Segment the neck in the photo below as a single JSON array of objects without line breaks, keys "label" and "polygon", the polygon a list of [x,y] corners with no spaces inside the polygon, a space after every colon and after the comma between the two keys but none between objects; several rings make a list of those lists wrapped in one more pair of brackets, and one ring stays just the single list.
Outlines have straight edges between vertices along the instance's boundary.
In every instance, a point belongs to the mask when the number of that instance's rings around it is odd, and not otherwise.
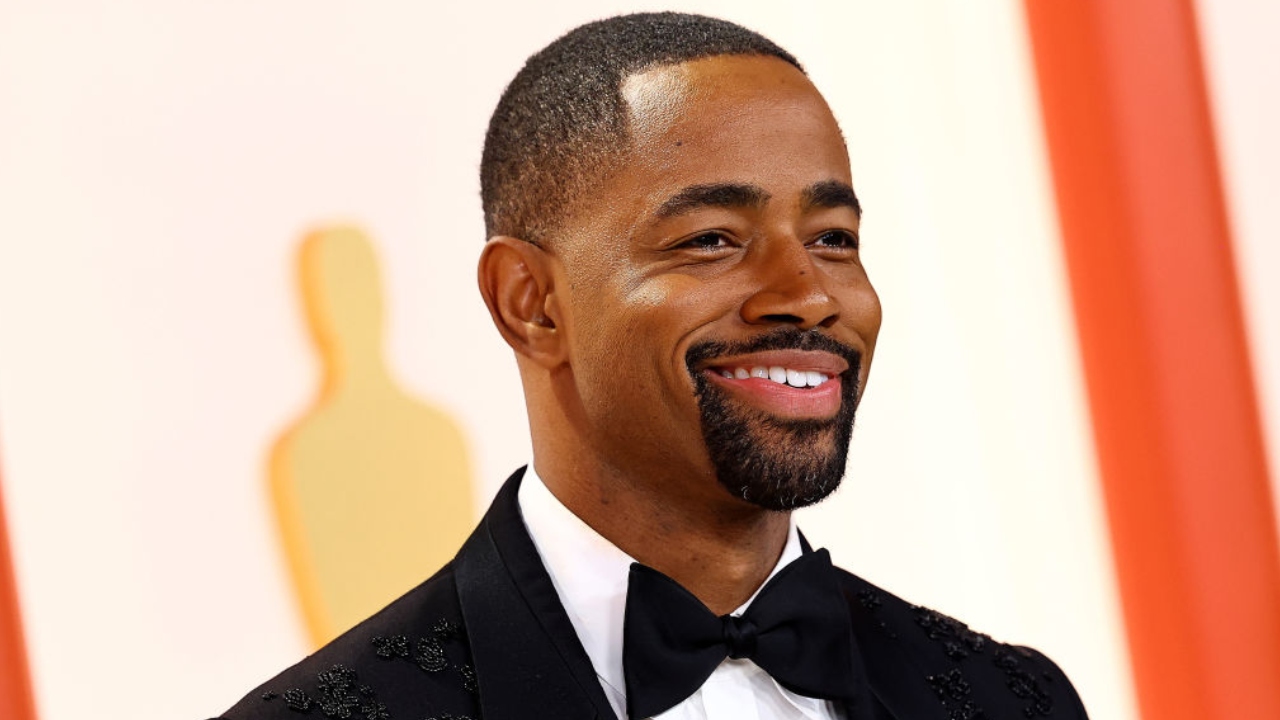
[{"label": "neck", "polygon": [[[686,588],[717,615],[727,614],[745,603],[767,578],[782,554],[789,530],[790,514],[763,510],[737,500],[718,486],[714,478],[673,478],[668,483],[654,482],[658,478],[645,478],[643,483],[616,471],[597,468],[587,473],[580,457],[571,463],[557,462],[558,454],[539,454],[535,443],[536,469],[552,493],[573,513],[633,559],[665,574]],[[709,499],[694,492],[666,493],[653,488],[689,488],[693,481],[712,485]]]}]

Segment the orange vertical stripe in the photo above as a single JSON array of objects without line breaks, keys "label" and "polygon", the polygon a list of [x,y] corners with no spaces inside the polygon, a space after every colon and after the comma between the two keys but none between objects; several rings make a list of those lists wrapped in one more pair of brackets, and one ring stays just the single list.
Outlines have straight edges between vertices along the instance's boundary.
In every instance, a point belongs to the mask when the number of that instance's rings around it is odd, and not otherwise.
[{"label": "orange vertical stripe", "polygon": [[1140,707],[1150,720],[1280,719],[1280,566],[1262,440],[1191,0],[1025,0],[1111,530]]},{"label": "orange vertical stripe", "polygon": [[8,544],[2,493],[0,493],[0,717],[9,720],[35,720],[35,710],[27,670],[21,622],[17,600],[16,588]]}]

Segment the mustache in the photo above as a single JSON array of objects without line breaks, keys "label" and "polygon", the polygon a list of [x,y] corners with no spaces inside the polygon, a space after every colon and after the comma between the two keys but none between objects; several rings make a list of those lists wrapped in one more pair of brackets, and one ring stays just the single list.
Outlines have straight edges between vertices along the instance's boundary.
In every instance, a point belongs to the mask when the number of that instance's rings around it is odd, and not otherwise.
[{"label": "mustache", "polygon": [[861,356],[859,351],[817,330],[801,330],[793,326],[784,326],[747,340],[735,342],[708,340],[692,344],[686,353],[686,364],[690,373],[696,377],[698,366],[707,360],[718,357],[777,350],[823,351],[840,356],[849,364],[848,374],[856,378],[860,372]]}]

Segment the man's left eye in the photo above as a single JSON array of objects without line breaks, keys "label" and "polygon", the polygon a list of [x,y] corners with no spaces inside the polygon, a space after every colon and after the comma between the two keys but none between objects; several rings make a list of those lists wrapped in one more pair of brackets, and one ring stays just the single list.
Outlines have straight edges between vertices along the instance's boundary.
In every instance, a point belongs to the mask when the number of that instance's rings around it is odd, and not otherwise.
[{"label": "man's left eye", "polygon": [[849,231],[841,230],[834,230],[824,232],[816,237],[813,242],[814,245],[825,248],[846,248],[855,250],[859,248],[859,240],[857,235]]},{"label": "man's left eye", "polygon": [[715,232],[709,232],[692,237],[680,244],[682,247],[686,247],[698,249],[713,249],[727,247],[729,244],[728,240],[723,234]]}]

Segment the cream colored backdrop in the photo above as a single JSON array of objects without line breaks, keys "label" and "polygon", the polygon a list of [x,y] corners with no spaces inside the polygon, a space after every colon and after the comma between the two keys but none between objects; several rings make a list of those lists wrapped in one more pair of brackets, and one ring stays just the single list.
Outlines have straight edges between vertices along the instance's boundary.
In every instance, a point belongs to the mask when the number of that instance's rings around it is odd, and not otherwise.
[{"label": "cream colored backdrop", "polygon": [[[387,289],[389,359],[404,386],[454,415],[468,437],[477,484],[476,513],[530,450],[514,363],[490,324],[474,286],[474,263],[483,239],[476,174],[485,121],[503,86],[529,54],[580,21],[658,4],[572,0],[543,3],[165,2],[0,2],[0,456],[38,704],[46,720],[203,717],[217,713],[308,649],[265,490],[269,444],[310,402],[320,381],[295,288],[294,254],[304,231],[334,220],[363,226],[378,244]],[[1135,717],[1021,6],[1013,0],[752,3],[707,1],[675,5],[736,20],[763,31],[799,55],[843,122],[865,208],[864,257],[886,307],[885,326],[855,438],[848,482],[839,497],[801,516],[802,527],[848,568],[914,601],[935,606],[1001,638],[1039,646],[1067,669],[1096,718]],[[1280,21],[1239,2],[1205,4],[1208,46],[1262,380],[1273,420],[1279,403],[1280,301],[1266,283],[1276,268],[1274,212],[1260,209],[1276,192],[1277,63],[1264,52]]]}]

